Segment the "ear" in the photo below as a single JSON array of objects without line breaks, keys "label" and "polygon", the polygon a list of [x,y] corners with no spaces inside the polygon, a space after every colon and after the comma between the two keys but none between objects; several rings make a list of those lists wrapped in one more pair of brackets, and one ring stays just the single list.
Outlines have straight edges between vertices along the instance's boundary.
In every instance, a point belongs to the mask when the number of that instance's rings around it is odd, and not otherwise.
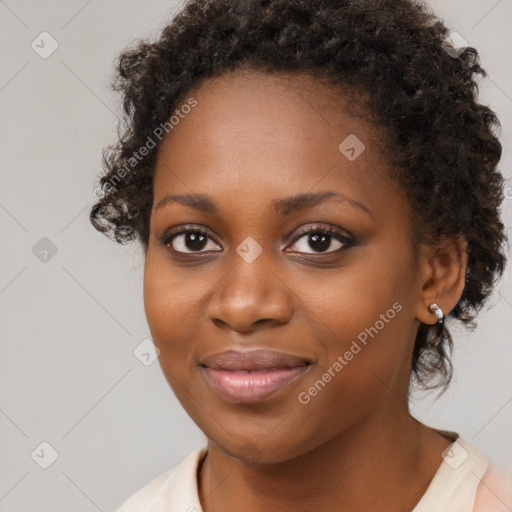
[{"label": "ear", "polygon": [[434,302],[439,306],[445,316],[449,314],[458,302],[464,289],[467,264],[467,241],[461,236],[455,239],[443,236],[435,246],[422,246],[420,253],[420,266],[423,277],[416,313],[416,317],[422,324],[436,324],[436,318],[435,313],[430,312],[429,307]]}]

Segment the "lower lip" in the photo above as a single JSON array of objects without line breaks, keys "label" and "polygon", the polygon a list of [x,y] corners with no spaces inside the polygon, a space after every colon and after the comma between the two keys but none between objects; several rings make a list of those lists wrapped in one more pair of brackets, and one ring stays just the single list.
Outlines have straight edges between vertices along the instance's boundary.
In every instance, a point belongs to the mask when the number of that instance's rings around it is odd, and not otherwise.
[{"label": "lower lip", "polygon": [[211,386],[216,392],[229,401],[236,403],[253,403],[261,401],[269,397],[290,384],[309,369],[310,365],[304,365],[299,367],[262,370],[253,371],[249,372],[245,371],[235,371],[207,368],[203,368],[208,381]]}]

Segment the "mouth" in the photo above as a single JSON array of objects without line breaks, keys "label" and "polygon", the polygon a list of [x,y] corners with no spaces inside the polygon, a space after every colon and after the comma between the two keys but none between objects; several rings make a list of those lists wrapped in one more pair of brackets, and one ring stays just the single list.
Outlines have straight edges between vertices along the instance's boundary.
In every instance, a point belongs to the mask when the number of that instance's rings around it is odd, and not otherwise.
[{"label": "mouth", "polygon": [[206,357],[200,364],[207,382],[213,390],[224,399],[233,403],[245,404],[254,403],[262,401],[288,386],[309,370],[312,362],[307,359],[280,352],[265,350],[255,350],[244,352],[231,350]]}]

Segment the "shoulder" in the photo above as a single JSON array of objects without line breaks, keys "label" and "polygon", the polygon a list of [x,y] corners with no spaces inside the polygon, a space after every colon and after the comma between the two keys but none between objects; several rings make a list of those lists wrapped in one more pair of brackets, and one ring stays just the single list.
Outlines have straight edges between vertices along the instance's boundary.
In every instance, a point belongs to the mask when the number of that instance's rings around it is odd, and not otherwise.
[{"label": "shoulder", "polygon": [[197,492],[197,469],[200,462],[206,453],[206,448],[202,448],[194,451],[176,465],[158,476],[146,484],[123,502],[116,512],[168,512],[170,506],[180,507],[182,501],[199,504]]},{"label": "shoulder", "polygon": [[512,509],[512,474],[506,472],[500,467],[491,464],[483,476],[478,486],[474,504],[473,512],[510,512]]}]

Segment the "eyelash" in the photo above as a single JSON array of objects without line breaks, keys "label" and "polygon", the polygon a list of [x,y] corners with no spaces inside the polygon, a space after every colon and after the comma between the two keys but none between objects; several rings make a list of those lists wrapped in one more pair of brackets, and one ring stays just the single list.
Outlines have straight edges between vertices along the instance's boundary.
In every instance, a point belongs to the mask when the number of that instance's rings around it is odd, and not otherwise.
[{"label": "eyelash", "polygon": [[[316,253],[317,255],[328,255],[336,254],[354,245],[354,239],[335,230],[327,228],[321,225],[317,225],[309,228],[300,229],[291,245],[293,245],[306,235],[313,234],[319,234],[331,236],[338,241],[343,244],[341,248],[333,251],[320,252]],[[220,245],[208,231],[199,227],[190,225],[187,225],[173,232],[164,234],[160,241],[166,247],[175,254],[186,257],[195,254],[202,254],[203,251],[182,252],[172,249],[170,245],[174,238],[184,234],[198,234],[209,238],[219,245]],[[315,255],[315,253],[299,253],[302,254]],[[215,252],[222,252],[220,251],[212,251]]]}]

